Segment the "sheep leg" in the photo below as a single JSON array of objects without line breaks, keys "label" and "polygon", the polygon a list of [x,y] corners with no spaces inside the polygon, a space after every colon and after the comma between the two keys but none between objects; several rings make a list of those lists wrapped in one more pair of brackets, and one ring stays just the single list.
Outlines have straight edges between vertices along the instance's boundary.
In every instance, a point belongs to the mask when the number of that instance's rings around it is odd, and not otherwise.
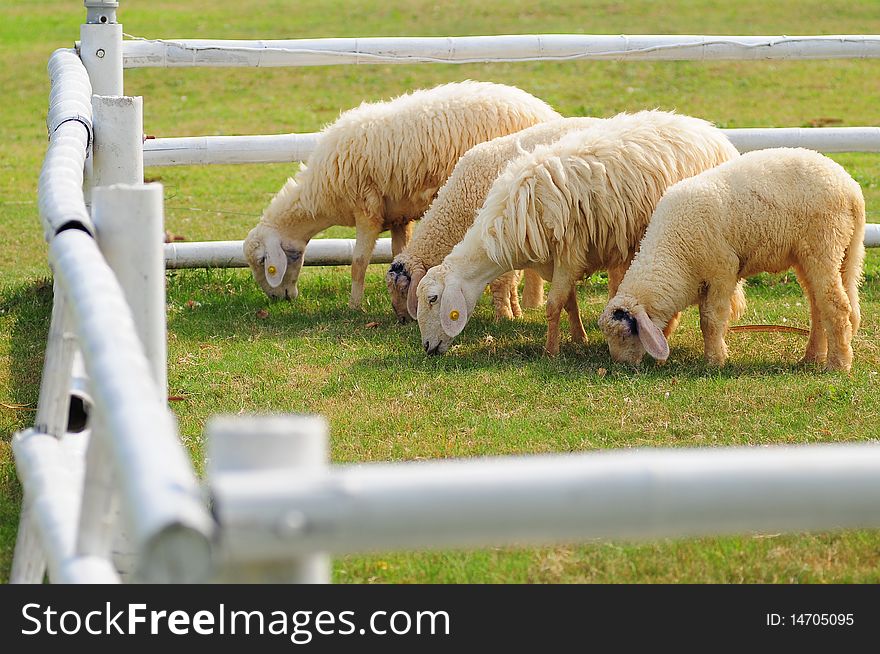
[{"label": "sheep leg", "polygon": [[569,319],[570,332],[573,342],[580,343],[586,343],[587,337],[579,312],[578,306],[576,289],[573,287],[565,306]]},{"label": "sheep leg", "polygon": [[828,354],[826,364],[826,370],[850,370],[853,354],[851,346],[852,328],[850,319],[851,307],[839,273],[840,263],[824,261],[809,261],[809,267],[802,262],[804,277],[811,294],[816,298],[817,311],[826,335],[828,344]]},{"label": "sheep leg", "polygon": [[[570,305],[570,297],[574,289],[575,279],[566,270],[557,268],[554,273],[546,304],[546,314],[548,323],[545,350],[549,356],[555,356],[559,353],[560,319],[562,309]],[[579,315],[576,310],[576,301],[575,303],[575,314],[579,323]]]},{"label": "sheep leg", "polygon": [[502,275],[490,283],[490,289],[492,294],[496,320],[507,319],[513,319],[516,315],[513,311],[510,300],[511,295],[509,287],[513,286],[513,293],[516,294],[516,271],[511,271]]},{"label": "sheep leg", "polygon": [[518,292],[519,282],[522,275],[521,271],[514,270],[509,272],[511,275],[508,287],[509,299],[511,312],[514,318],[518,318],[522,316],[522,309],[520,305]]},{"label": "sheep leg", "polygon": [[527,267],[524,271],[524,282],[522,306],[527,309],[541,307],[544,303],[544,282],[539,272]]},{"label": "sheep leg", "polygon": [[349,307],[353,309],[360,309],[364,293],[364,287],[366,271],[369,264],[374,247],[381,230],[372,225],[365,225],[359,224],[356,228],[356,242],[354,247],[352,265],[352,283]]},{"label": "sheep leg", "polygon": [[728,349],[724,339],[726,334],[731,313],[730,298],[735,289],[737,280],[734,276],[731,280],[715,280],[710,284],[701,298],[699,306],[700,314],[700,325],[704,342],[704,354],[707,364],[720,367],[724,365],[728,357]]},{"label": "sheep leg", "polygon": [[391,227],[392,251],[392,257],[396,257],[406,246],[410,241],[413,230],[414,222],[408,222],[404,224],[396,224]]},{"label": "sheep leg", "polygon": [[608,269],[608,295],[609,299],[615,297],[620,284],[631,262],[622,265],[613,267]]},{"label": "sheep leg", "polygon": [[794,268],[797,279],[809,303],[810,311],[810,332],[805,354],[801,359],[800,363],[822,363],[826,360],[828,346],[827,337],[819,310],[819,306],[815,292],[811,285],[807,282],[805,274],[801,267],[796,265]]},{"label": "sheep leg", "polygon": [[663,330],[663,334],[667,339],[671,336],[678,326],[680,322],[681,316],[681,312],[677,312],[670,318]]}]

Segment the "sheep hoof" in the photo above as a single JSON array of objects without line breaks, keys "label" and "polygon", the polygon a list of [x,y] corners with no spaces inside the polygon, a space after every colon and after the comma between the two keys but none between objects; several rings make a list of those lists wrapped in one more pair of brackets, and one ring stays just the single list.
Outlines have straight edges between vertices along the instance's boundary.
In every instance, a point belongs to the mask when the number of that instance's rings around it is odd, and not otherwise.
[{"label": "sheep hoof", "polygon": [[833,358],[828,360],[825,366],[826,371],[832,372],[836,371],[849,372],[851,368],[851,361],[847,361],[842,359]]}]

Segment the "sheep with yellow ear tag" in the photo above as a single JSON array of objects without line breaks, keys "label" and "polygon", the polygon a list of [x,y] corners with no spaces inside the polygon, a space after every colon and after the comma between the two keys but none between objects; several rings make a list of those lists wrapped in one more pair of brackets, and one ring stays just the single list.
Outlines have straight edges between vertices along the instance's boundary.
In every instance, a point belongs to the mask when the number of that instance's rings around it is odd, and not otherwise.
[{"label": "sheep with yellow ear tag", "polygon": [[[491,186],[472,226],[440,264],[427,271],[417,287],[417,316],[424,350],[437,355],[448,350],[453,339],[463,330],[486,284],[509,270],[534,267],[544,279],[552,279],[546,307],[548,325],[545,351],[552,356],[559,352],[560,312],[567,311],[572,340],[583,343],[587,336],[578,312],[575,284],[584,276],[601,269],[609,270],[609,292],[613,294],[638,247],[653,210],[669,185],[739,156],[737,151],[721,131],[703,120],[658,110],[617,115],[580,130],[570,131],[555,142],[536,146],[510,161]],[[742,295],[739,286],[732,293]]]},{"label": "sheep with yellow ear tag", "polygon": [[365,276],[377,238],[383,230],[391,230],[392,251],[396,256],[409,241],[413,222],[423,214],[461,156],[474,145],[560,116],[545,102],[515,87],[483,82],[465,81],[415,91],[384,102],[366,103],[343,113],[322,131],[305,167],[284,185],[268,205],[259,224],[246,237],[243,250],[256,282],[270,297],[293,299],[298,295],[297,284],[307,243],[320,232],[335,224],[356,228],[356,241],[353,254],[350,306],[357,309],[362,303]]}]

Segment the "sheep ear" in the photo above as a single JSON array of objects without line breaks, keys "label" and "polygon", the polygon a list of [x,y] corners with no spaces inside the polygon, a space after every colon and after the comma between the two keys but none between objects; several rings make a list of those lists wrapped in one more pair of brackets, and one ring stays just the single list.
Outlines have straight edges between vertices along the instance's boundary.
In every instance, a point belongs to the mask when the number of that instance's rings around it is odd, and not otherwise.
[{"label": "sheep ear", "polygon": [[440,304],[440,308],[441,326],[444,332],[450,337],[455,337],[462,331],[468,320],[468,314],[465,299],[463,293],[459,287],[451,287],[447,285],[443,292]]},{"label": "sheep ear", "polygon": [[640,310],[635,313],[634,317],[638,325],[638,335],[641,342],[647,353],[655,359],[659,361],[664,361],[669,357],[670,351],[668,342],[661,330],[655,325],[644,310]]},{"label": "sheep ear", "polygon": [[418,268],[413,271],[409,284],[407,299],[407,309],[412,319],[417,319],[418,303],[417,288],[421,280],[425,275],[425,270]]},{"label": "sheep ear", "polygon": [[281,284],[287,269],[288,260],[286,253],[282,250],[280,239],[274,235],[265,239],[264,244],[266,251],[266,255],[264,264],[265,268],[265,274],[267,281],[272,288],[276,288]]}]

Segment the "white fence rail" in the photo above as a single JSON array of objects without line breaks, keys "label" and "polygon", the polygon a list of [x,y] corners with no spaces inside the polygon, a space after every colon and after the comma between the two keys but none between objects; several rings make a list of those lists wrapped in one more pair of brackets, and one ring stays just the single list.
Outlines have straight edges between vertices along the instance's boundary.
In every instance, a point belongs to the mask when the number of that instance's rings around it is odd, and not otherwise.
[{"label": "white fence rail", "polygon": [[[144,166],[166,166],[204,164],[241,164],[305,162],[317,144],[319,133],[269,135],[180,137],[148,139],[144,144]],[[880,127],[842,127],[838,128],[747,128],[722,130],[740,152],[777,147],[804,147],[827,153],[856,152],[880,152]]]},{"label": "white fence rail", "polygon": [[196,39],[128,40],[123,43],[123,61],[126,68],[151,67],[264,67],[354,64],[469,63],[596,60],[633,61],[660,60],[738,60],[872,58],[880,57],[880,35],[778,36],[618,35],[583,35],[545,34],[454,37],[339,38],[282,40],[200,40]]},{"label": "white fence rail", "polygon": [[[319,133],[269,135],[181,137],[148,139],[144,142],[144,166],[276,163],[305,162],[317,144]],[[863,152],[880,153],[880,127],[842,127],[838,128],[743,128],[722,130],[740,152],[777,147],[804,147],[828,153]],[[166,264],[169,268],[230,267],[247,267],[239,240],[201,243],[179,243],[166,245]],[[312,240],[304,265],[349,264],[353,241],[343,246],[343,240],[335,239],[335,243],[323,243],[319,240]],[[381,239],[372,263],[386,263],[390,261],[390,240]],[[865,238],[866,247],[880,247],[880,225],[868,225]]]},{"label": "white fence rail", "polygon": [[93,141],[91,87],[88,76],[78,56],[71,50],[58,50],[50,57],[48,68],[51,84],[47,122],[50,140],[41,171],[38,187],[39,209],[45,237],[49,239],[65,226],[77,226],[93,231],[89,214],[86,208],[82,190],[86,158]]},{"label": "white fence rail", "polygon": [[[244,256],[242,241],[209,241],[207,242],[188,242],[169,243],[165,245],[165,264],[167,269],[208,268],[246,268],[248,264]],[[308,245],[305,254],[304,265],[311,266],[346,265],[351,264],[355,239],[313,239]],[[383,264],[392,262],[391,239],[383,238],[377,240],[371,259],[372,264]],[[880,224],[867,224],[865,234],[865,247],[880,247]]]},{"label": "white fence rail", "polygon": [[[230,268],[237,267],[248,267],[244,257],[242,241],[212,241],[214,242],[170,243],[165,245],[165,266],[170,269],[212,267]],[[355,239],[313,239],[307,246],[304,256],[303,265],[312,266],[350,265],[352,261]],[[391,239],[383,238],[377,240],[371,259],[371,263],[388,263],[392,262]]]},{"label": "white fence rail", "polygon": [[[538,456],[395,464],[372,464],[291,470],[286,467],[214,469],[210,481],[218,518],[224,529],[224,558],[239,561],[269,561],[321,552],[339,554],[369,551],[497,546],[511,543],[537,545],[611,538],[635,540],[707,535],[828,530],[880,526],[880,445],[874,444],[674,450],[643,449],[557,456]],[[303,425],[291,418],[289,447],[302,438]],[[225,439],[214,431],[209,443]]]},{"label": "white fence rail", "polygon": [[[315,134],[155,139],[140,147],[142,129],[139,99],[122,96],[123,66],[292,66],[379,63],[450,63],[545,60],[807,59],[880,57],[880,36],[600,36],[560,35],[427,38],[314,39],[281,41],[123,40],[114,2],[85,1],[89,13],[78,52],[59,50],[50,59],[49,145],[39,183],[39,207],[55,279],[56,296],[35,427],[15,435],[12,446],[25,495],[11,580],[40,583],[47,568],[51,582],[120,581],[130,573],[119,561],[133,553],[136,577],[145,580],[328,581],[329,554],[380,549],[545,543],[593,538],[646,538],[739,532],[880,527],[880,444],[701,450],[612,452],[551,457],[329,467],[325,422],[301,416],[215,419],[208,428],[211,455],[207,483],[219,524],[215,525],[165,400],[160,186],[142,184],[143,165],[274,162],[304,160],[314,146]],[[874,127],[822,129],[728,130],[740,150],[798,144],[827,152],[880,151],[880,129]],[[167,267],[244,265],[240,241],[166,244]],[[351,262],[351,241],[330,239],[309,244],[305,263],[319,265]],[[67,421],[73,392],[90,408],[87,429],[74,429]],[[374,261],[390,261],[390,242],[381,240]],[[880,227],[870,224],[865,243],[880,246]],[[137,220],[140,237],[126,238],[126,218]],[[94,222],[85,202],[94,203]]]}]

